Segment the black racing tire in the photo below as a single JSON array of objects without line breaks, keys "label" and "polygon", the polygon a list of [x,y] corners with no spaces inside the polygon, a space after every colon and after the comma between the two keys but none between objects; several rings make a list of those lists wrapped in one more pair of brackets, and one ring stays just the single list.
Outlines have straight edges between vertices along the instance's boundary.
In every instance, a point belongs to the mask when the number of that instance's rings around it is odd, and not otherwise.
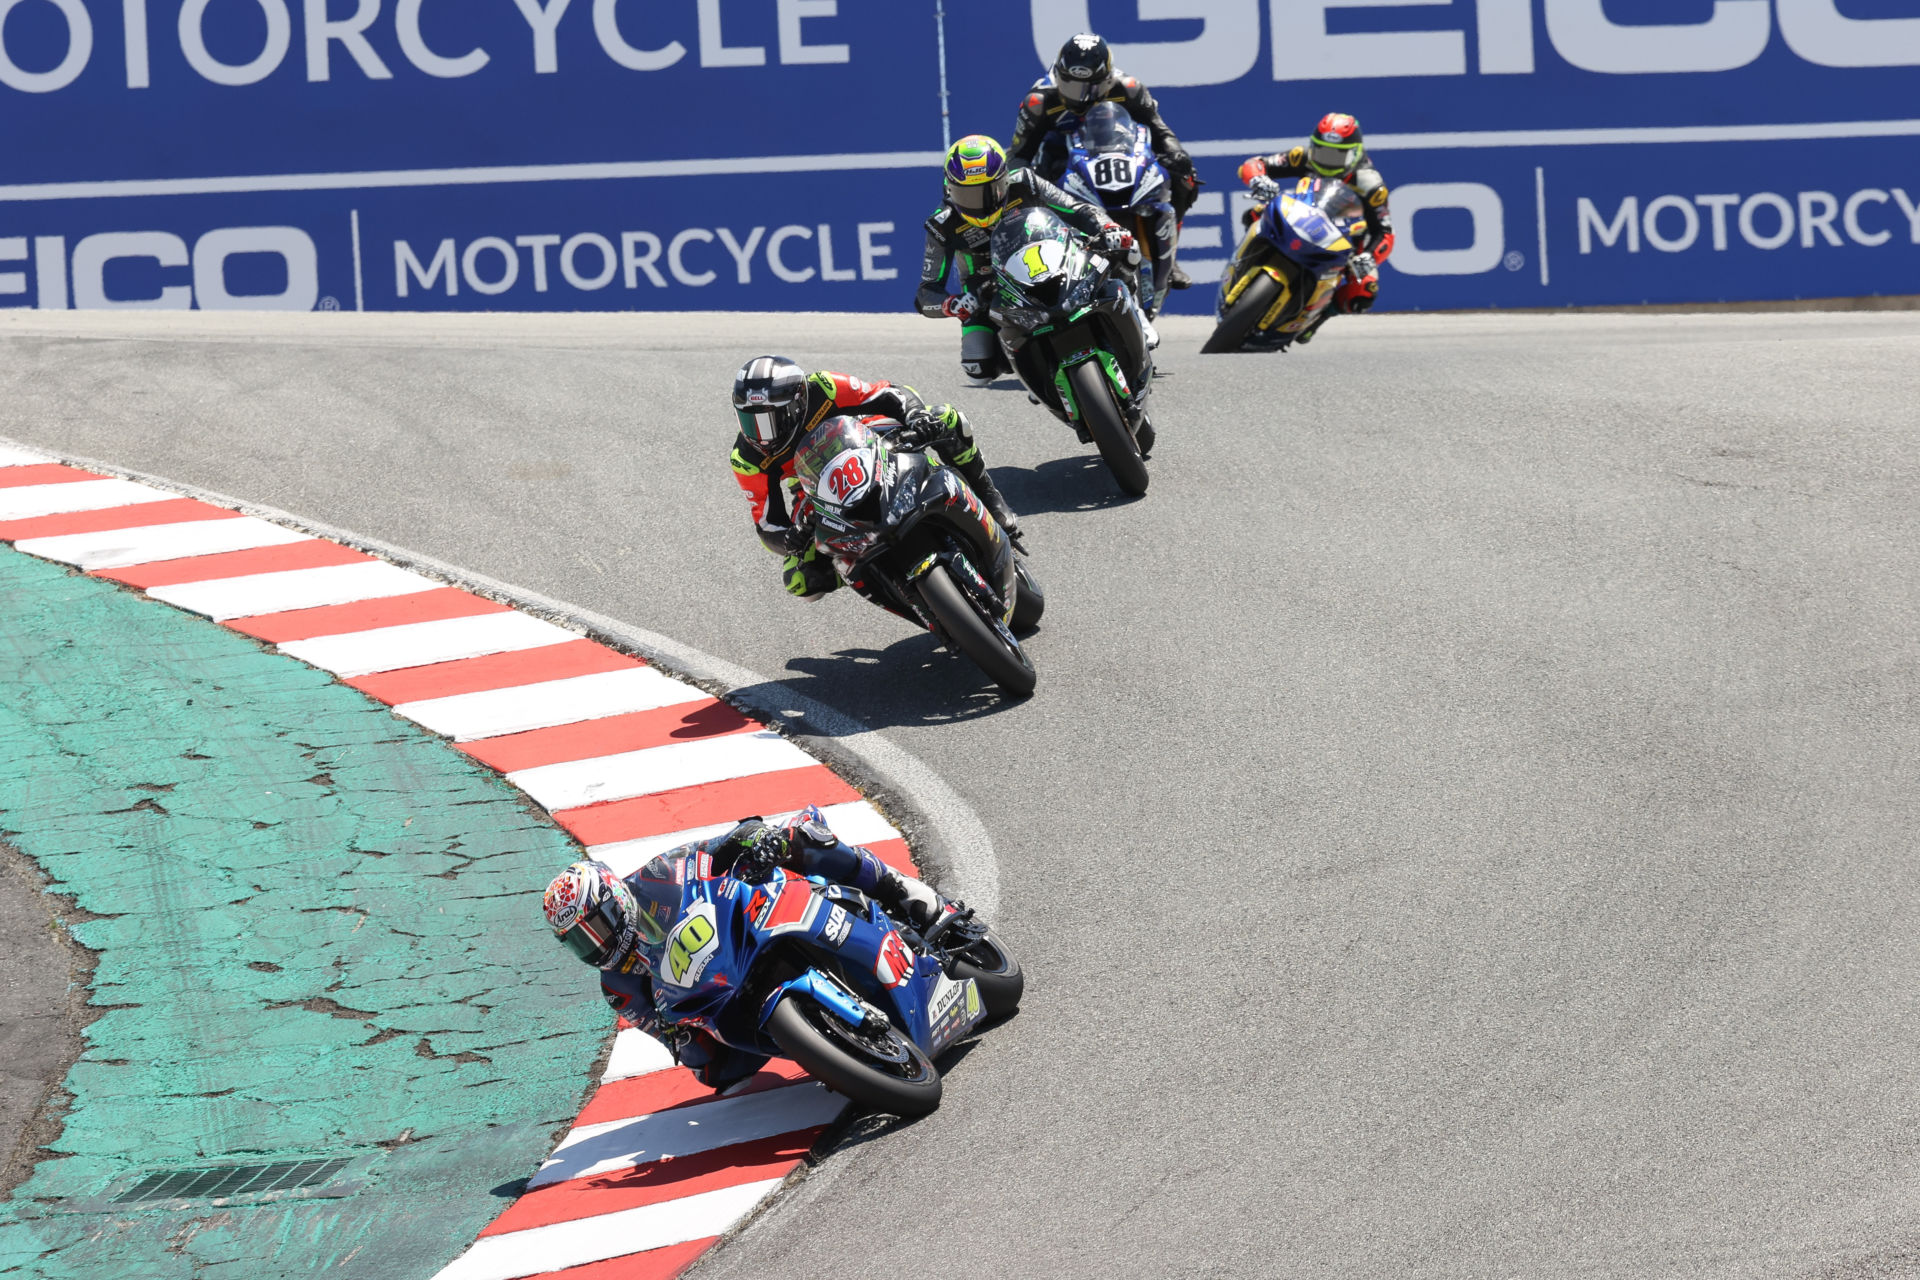
[{"label": "black racing tire", "polygon": [[1279,289],[1279,284],[1263,271],[1258,271],[1255,278],[1229,308],[1201,349],[1202,354],[1237,352],[1256,328],[1259,320],[1272,306]]},{"label": "black racing tire", "polygon": [[1015,569],[1016,575],[1016,601],[1010,627],[1018,636],[1032,632],[1038,625],[1044,613],[1046,602],[1045,591],[1031,573],[1023,557],[1017,557]]},{"label": "black racing tire", "polygon": [[1145,494],[1149,484],[1149,474],[1133,434],[1125,424],[1099,361],[1095,358],[1073,366],[1067,374],[1083,425],[1087,428],[1116,482],[1124,492],[1136,496]]},{"label": "black racing tire", "polygon": [[988,1018],[997,1021],[1012,1016],[1018,1009],[1024,990],[1024,977],[1020,964],[990,929],[985,937],[955,957],[949,974],[956,979],[973,978],[977,983]]},{"label": "black racing tire", "polygon": [[944,565],[934,565],[918,583],[921,597],[956,646],[1008,693],[1020,696],[1032,694],[1038,677],[1031,663],[1015,641],[1011,646],[980,613],[971,600],[952,580]]},{"label": "black racing tire", "polygon": [[804,995],[789,995],[780,1001],[766,1023],[766,1031],[783,1053],[836,1093],[873,1110],[905,1117],[926,1115],[939,1107],[943,1083],[937,1070],[921,1049],[895,1027],[888,1030],[897,1049],[904,1050],[905,1062],[892,1063],[855,1051],[847,1027],[837,1016]]}]

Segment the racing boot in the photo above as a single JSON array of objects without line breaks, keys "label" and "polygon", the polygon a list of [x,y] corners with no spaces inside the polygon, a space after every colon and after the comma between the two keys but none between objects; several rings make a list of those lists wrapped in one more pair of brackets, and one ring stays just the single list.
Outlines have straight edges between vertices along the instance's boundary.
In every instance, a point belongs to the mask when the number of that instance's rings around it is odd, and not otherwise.
[{"label": "racing boot", "polygon": [[[1026,551],[1021,532],[1005,499],[975,450],[973,465],[957,467],[1016,549],[1022,553]],[[977,470],[977,475],[970,473]]]},{"label": "racing boot", "polygon": [[923,930],[937,918],[941,907],[941,900],[938,894],[923,882],[890,869],[878,883],[872,893],[873,898],[889,911],[902,914],[915,929]]},{"label": "racing boot", "polygon": [[1179,264],[1177,254],[1170,269],[1168,282],[1171,289],[1178,290],[1184,290],[1191,287],[1193,283],[1192,279]]}]

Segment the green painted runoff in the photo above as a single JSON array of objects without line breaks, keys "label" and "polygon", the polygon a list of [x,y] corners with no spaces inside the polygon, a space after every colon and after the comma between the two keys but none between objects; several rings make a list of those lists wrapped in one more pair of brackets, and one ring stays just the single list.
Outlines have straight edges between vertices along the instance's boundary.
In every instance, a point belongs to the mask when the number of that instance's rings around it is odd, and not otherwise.
[{"label": "green painted runoff", "polygon": [[[319,1274],[344,1277],[428,1276],[458,1253],[504,1205],[578,1109],[609,1023],[592,987],[541,926],[538,892],[574,849],[519,793],[460,753],[327,675],[217,625],[64,568],[0,548],[0,831],[96,919],[72,927],[76,939],[99,952],[85,1051],[66,1079],[74,1101],[54,1151],[0,1209],[0,1276],[234,1279]],[[154,1208],[108,1204],[139,1176],[162,1169],[349,1158],[362,1189],[342,1197]]]}]

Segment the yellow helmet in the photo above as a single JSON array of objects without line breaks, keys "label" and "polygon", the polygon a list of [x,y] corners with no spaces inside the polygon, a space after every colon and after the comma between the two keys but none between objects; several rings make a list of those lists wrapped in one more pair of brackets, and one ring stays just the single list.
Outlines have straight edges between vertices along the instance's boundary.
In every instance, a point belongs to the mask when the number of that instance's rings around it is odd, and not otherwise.
[{"label": "yellow helmet", "polygon": [[975,134],[964,137],[947,150],[944,167],[946,199],[963,220],[976,227],[991,227],[1001,215],[1007,191],[1009,167],[1003,148],[990,137]]}]

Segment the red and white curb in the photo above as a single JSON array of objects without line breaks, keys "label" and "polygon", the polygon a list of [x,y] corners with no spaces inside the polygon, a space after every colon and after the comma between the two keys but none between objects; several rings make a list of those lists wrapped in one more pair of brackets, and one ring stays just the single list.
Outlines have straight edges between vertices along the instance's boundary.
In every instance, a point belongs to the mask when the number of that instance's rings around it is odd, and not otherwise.
[{"label": "red and white curb", "polygon": [[[913,867],[904,838],[855,788],[779,734],[699,689],[580,633],[327,539],[137,481],[92,473],[0,442],[0,541],[203,615],[336,676],[503,774],[600,858],[624,875],[661,850],[721,831],[741,814],[783,814],[817,802],[836,832],[902,868]],[[779,1186],[846,1104],[784,1060],[715,1097],[644,1033],[619,1030],[602,1081],[569,1132],[530,1180],[526,1192],[433,1280],[653,1280],[678,1274]]]}]

